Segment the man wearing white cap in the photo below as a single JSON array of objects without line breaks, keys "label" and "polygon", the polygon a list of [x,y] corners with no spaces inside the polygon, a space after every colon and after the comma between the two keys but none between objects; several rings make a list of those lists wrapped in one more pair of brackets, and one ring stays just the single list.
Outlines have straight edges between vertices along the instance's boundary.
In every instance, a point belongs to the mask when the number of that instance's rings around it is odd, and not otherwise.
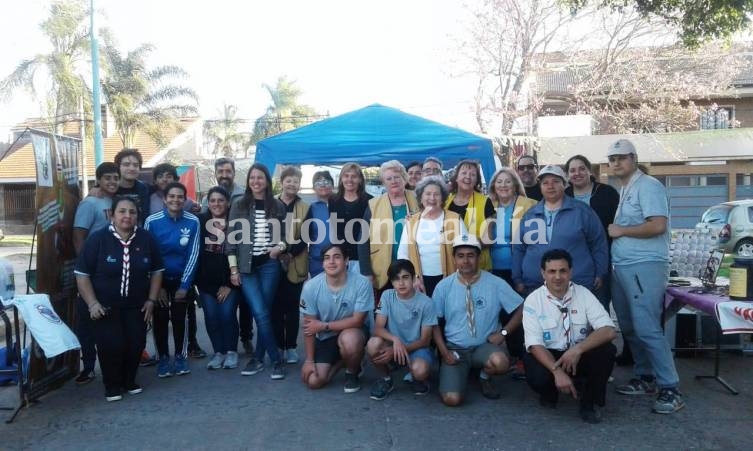
[{"label": "man wearing white cap", "polygon": [[[510,361],[505,338],[521,325],[522,311],[518,308],[524,301],[505,281],[479,268],[480,243],[474,235],[458,235],[453,242],[453,256],[457,270],[437,284],[433,297],[441,327],[434,329],[433,337],[442,360],[439,375],[439,390],[444,405],[455,406],[462,404],[470,368],[481,368],[480,381],[483,395],[490,399],[497,399],[500,395],[490,376],[504,373],[509,367]],[[511,316],[506,325],[500,326],[499,315],[503,308]]]},{"label": "man wearing white cap", "polygon": [[660,182],[638,169],[637,153],[633,143],[626,139],[620,139],[610,146],[607,153],[610,168],[621,184],[620,200],[614,222],[608,228],[609,236],[613,238],[611,250],[613,267],[612,280],[612,294],[613,304],[622,333],[629,344],[635,361],[633,378],[626,384],[617,387],[617,392],[626,395],[650,395],[660,391],[653,407],[654,413],[671,414],[685,406],[678,388],[679,380],[670,347],[663,334],[661,319],[664,294],[668,277],[670,232],[669,221],[669,203],[666,190]]}]

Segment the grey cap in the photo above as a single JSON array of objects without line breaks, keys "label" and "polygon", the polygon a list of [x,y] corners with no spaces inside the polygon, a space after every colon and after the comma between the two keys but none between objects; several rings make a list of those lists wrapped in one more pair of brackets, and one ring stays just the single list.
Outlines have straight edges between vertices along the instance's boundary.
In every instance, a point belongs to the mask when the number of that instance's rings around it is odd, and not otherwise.
[{"label": "grey cap", "polygon": [[567,177],[565,173],[561,167],[557,165],[545,165],[539,172],[537,178],[539,180],[541,180],[543,176],[548,175],[553,175],[557,176],[561,178],[566,185],[567,183]]},{"label": "grey cap", "polygon": [[607,157],[618,155],[638,154],[634,145],[630,140],[626,139],[620,139],[609,146],[607,153]]}]

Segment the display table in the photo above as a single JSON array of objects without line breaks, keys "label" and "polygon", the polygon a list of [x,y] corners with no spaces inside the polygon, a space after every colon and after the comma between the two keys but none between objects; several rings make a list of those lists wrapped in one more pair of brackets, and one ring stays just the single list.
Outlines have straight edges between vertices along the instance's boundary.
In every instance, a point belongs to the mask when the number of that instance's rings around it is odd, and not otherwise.
[{"label": "display table", "polygon": [[748,333],[753,331],[753,303],[731,301],[728,296],[712,293],[705,293],[699,292],[698,288],[678,287],[668,287],[665,294],[665,321],[674,315],[684,306],[693,308],[716,319],[717,330],[714,350],[715,354],[715,367],[713,375],[706,375],[696,376],[696,379],[713,378],[734,394],[739,394],[735,389],[719,376],[719,363],[721,334]]}]

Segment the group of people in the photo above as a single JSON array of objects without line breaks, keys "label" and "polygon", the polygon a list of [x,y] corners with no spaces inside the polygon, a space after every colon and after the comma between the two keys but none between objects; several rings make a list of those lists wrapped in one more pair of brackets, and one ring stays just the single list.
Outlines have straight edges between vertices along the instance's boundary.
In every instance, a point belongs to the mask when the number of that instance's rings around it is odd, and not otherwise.
[{"label": "group of people", "polygon": [[[615,328],[609,316],[610,299],[635,360],[635,377],[616,389],[623,395],[658,394],[652,410],[669,414],[684,407],[673,359],[661,327],[661,307],[668,274],[669,218],[667,192],[658,181],[638,169],[637,151],[629,140],[619,140],[607,150],[609,165],[622,187],[620,192],[594,178],[588,158],[576,154],[563,166],[538,166],[533,156],[520,157],[513,168],[501,168],[493,176],[484,195],[480,165],[472,160],[459,161],[449,181],[442,176],[442,161],[432,156],[422,163],[384,162],[378,172],[386,192],[375,198],[366,193],[364,174],[357,162],[343,165],[337,186],[328,171],[317,172],[312,179],[316,200],[309,205],[300,198],[301,172],[297,167],[284,167],[279,176],[280,194],[274,194],[271,171],[257,162],[250,167],[244,186],[235,185],[233,160],[219,159],[214,166],[218,184],[207,192],[201,214],[197,205],[187,205],[185,187],[174,180],[146,191],[133,188],[119,196],[127,167],[105,163],[96,170],[102,196],[83,200],[82,205],[97,203],[93,216],[110,201],[109,214],[98,218],[100,227],[77,227],[79,258],[76,271],[85,318],[93,330],[108,401],[142,390],[134,381],[148,326],[153,321],[161,377],[189,373],[187,312],[196,300],[201,305],[214,353],[207,365],[208,369],[238,368],[238,344],[244,320],[256,324],[256,347],[243,345],[250,357],[240,374],[252,376],[269,368],[271,379],[285,379],[286,365],[298,363],[298,329],[303,333],[301,379],[310,388],[323,387],[344,367],[346,393],[359,392],[363,361],[367,357],[379,375],[369,396],[383,400],[394,388],[391,372],[404,366],[414,394],[428,394],[432,370],[439,365],[439,393],[446,406],[462,404],[470,371],[478,368],[481,393],[492,400],[500,396],[494,376],[507,372],[516,360],[522,363],[517,371],[539,395],[542,406],[554,406],[561,392],[577,398],[583,421],[598,423],[615,357]],[[174,353],[170,358],[167,321],[172,321]],[[145,207],[159,205],[163,206],[142,221]],[[250,316],[237,307],[246,304]]]}]

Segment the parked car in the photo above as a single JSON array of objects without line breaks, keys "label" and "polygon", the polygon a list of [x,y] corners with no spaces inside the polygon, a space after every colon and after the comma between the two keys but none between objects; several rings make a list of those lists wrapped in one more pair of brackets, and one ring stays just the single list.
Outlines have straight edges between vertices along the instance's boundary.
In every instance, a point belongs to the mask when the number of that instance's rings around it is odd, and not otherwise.
[{"label": "parked car", "polygon": [[747,199],[722,203],[713,206],[704,212],[700,222],[696,225],[696,229],[707,228],[718,240],[719,246],[727,253],[744,253],[753,256],[753,199]]}]

